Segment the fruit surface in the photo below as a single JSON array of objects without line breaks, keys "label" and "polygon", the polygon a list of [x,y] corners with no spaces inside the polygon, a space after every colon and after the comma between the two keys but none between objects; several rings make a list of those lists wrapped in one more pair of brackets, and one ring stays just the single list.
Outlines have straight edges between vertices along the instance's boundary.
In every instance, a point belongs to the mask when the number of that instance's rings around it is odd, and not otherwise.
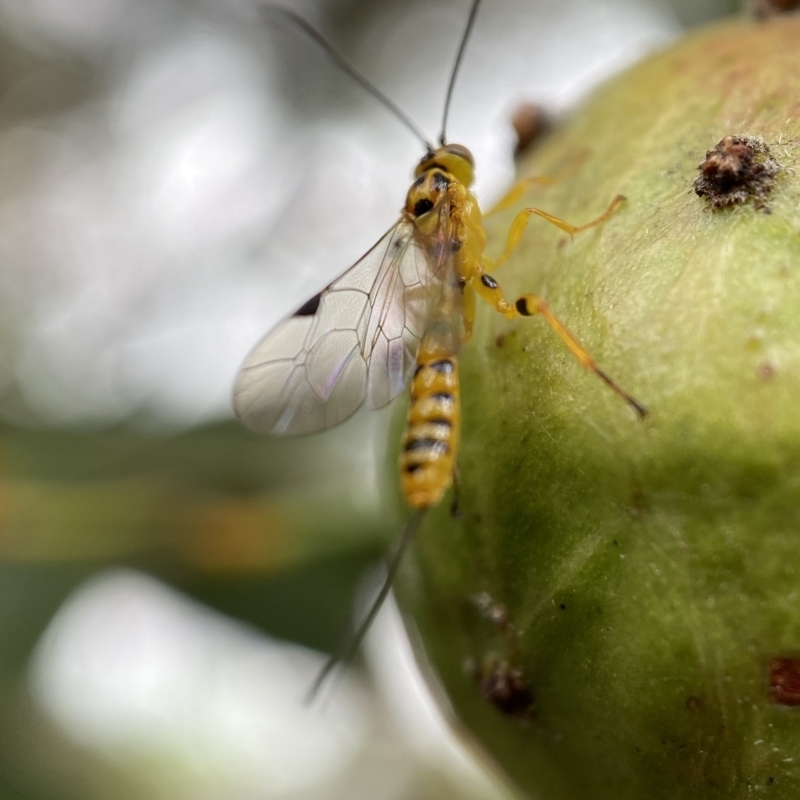
[{"label": "fruit surface", "polygon": [[[399,588],[426,650],[463,721],[522,789],[541,800],[643,800],[707,798],[800,798],[800,708],[791,707],[794,657],[800,656],[800,173],[800,18],[783,18],[763,24],[736,22],[702,31],[642,63],[607,86],[521,165],[521,175],[561,175],[554,186],[531,188],[523,200],[576,224],[598,215],[617,192],[629,200],[603,227],[569,238],[544,223],[532,224],[512,261],[497,273],[508,298],[529,291],[541,293],[607,372],[649,408],[644,423],[578,363],[539,318],[506,321],[486,308],[461,359],[464,422],[461,460],[461,519],[453,519],[445,502],[426,520]],[[717,207],[693,188],[706,153],[728,136],[762,139],[775,162],[774,185],[757,198]],[[499,250],[514,209],[487,222],[491,242]]]}]

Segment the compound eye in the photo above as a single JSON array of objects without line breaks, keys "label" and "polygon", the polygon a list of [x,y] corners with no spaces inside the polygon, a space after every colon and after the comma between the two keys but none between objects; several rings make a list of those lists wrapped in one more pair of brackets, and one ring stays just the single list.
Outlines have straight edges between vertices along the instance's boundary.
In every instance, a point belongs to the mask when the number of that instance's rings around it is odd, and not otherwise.
[{"label": "compound eye", "polygon": [[446,153],[460,158],[466,161],[473,169],[475,165],[474,158],[469,150],[465,146],[458,144],[449,144],[444,148]]}]

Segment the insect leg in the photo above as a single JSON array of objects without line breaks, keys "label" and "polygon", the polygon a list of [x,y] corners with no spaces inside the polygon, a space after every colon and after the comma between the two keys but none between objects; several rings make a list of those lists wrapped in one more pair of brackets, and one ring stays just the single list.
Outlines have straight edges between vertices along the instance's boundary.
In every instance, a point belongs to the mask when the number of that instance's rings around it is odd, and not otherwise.
[{"label": "insect leg", "polygon": [[526,228],[531,216],[536,215],[552,223],[571,236],[580,232],[604,223],[612,214],[617,206],[627,199],[621,194],[614,197],[605,212],[595,219],[580,226],[573,225],[538,208],[526,208],[519,212],[512,223],[508,233],[505,247],[502,253],[495,261],[494,266],[499,267],[508,259],[518,244],[521,237]]},{"label": "insect leg", "polygon": [[463,332],[462,343],[468,342],[472,335],[476,304],[476,294],[471,282],[465,280],[463,288],[463,305],[462,309],[463,317]]},{"label": "insect leg", "polygon": [[513,206],[530,186],[535,184],[544,185],[551,185],[555,183],[557,179],[544,176],[531,176],[518,182],[483,215],[489,216]]},{"label": "insect leg", "polygon": [[612,378],[599,367],[594,359],[580,342],[555,315],[543,298],[533,294],[522,294],[512,305],[507,302],[497,281],[475,264],[473,270],[475,290],[482,298],[508,319],[512,319],[519,316],[532,316],[539,313],[564,342],[573,354],[584,367],[598,375],[610,388],[632,407],[640,418],[644,418],[648,410],[637,400],[616,383]]},{"label": "insect leg", "polygon": [[509,208],[513,206],[531,185],[553,185],[574,174],[589,154],[589,150],[583,149],[576,156],[570,157],[569,162],[566,167],[562,167],[555,176],[530,176],[519,181],[484,214],[485,217]]}]

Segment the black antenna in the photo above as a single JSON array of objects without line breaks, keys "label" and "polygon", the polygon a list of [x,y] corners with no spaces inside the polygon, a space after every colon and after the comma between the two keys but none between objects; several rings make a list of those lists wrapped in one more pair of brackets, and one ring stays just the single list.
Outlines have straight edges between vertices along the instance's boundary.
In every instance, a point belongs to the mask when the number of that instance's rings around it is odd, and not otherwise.
[{"label": "black antenna", "polygon": [[276,14],[284,17],[301,29],[321,47],[342,70],[386,108],[422,142],[428,152],[433,152],[435,148],[430,144],[416,124],[392,101],[352,67],[349,63],[333,46],[326,38],[301,16],[291,10],[284,7],[271,5],[260,5],[259,10],[265,14]]},{"label": "black antenna", "polygon": [[331,654],[315,679],[306,697],[306,704],[313,702],[322,686],[334,668],[339,664],[347,665],[354,657],[362,641],[389,592],[405,551],[415,535],[425,515],[427,509],[418,509],[409,520],[404,531],[387,558],[385,577],[379,592],[372,602],[367,614],[353,633],[347,637],[342,648]]},{"label": "black antenna", "polygon": [[460,66],[467,42],[474,26],[474,23],[481,0],[473,0],[465,30],[462,36],[456,58],[450,78],[446,96],[442,123],[439,141],[443,147],[446,143],[446,129],[450,105],[455,82]]}]

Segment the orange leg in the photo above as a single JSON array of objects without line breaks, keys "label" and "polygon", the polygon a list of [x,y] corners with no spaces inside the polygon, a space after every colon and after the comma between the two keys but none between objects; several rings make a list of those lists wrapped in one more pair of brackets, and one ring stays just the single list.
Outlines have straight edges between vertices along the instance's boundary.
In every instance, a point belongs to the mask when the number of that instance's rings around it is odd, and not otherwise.
[{"label": "orange leg", "polygon": [[468,281],[464,284],[463,303],[463,317],[464,327],[462,343],[466,343],[470,339],[472,335],[476,306],[476,298],[475,291],[470,282]]},{"label": "orange leg", "polygon": [[475,264],[471,265],[472,283],[480,296],[508,319],[512,319],[519,316],[532,316],[539,313],[564,342],[573,354],[584,367],[597,375],[643,419],[647,414],[647,408],[627,392],[599,367],[594,359],[580,342],[555,315],[543,298],[533,294],[522,294],[512,305],[507,302],[497,281]]},{"label": "orange leg", "polygon": [[554,177],[542,176],[532,176],[519,181],[483,216],[488,216],[507,209],[513,206],[531,185],[553,185],[569,177],[577,171],[589,154],[589,150],[582,150],[575,156],[570,158],[566,167],[561,168]]},{"label": "orange leg", "polygon": [[602,224],[612,215],[616,207],[627,199],[621,194],[614,197],[605,212],[595,219],[580,226],[573,225],[538,208],[526,208],[519,212],[512,223],[507,238],[504,250],[494,263],[495,268],[503,265],[508,259],[518,244],[527,226],[531,216],[536,215],[552,223],[571,236],[580,232]]},{"label": "orange leg", "polygon": [[545,176],[531,176],[531,177],[523,179],[517,183],[499,200],[483,216],[489,216],[512,207],[521,197],[530,186],[535,184],[544,185],[551,185],[555,183],[556,179]]}]

